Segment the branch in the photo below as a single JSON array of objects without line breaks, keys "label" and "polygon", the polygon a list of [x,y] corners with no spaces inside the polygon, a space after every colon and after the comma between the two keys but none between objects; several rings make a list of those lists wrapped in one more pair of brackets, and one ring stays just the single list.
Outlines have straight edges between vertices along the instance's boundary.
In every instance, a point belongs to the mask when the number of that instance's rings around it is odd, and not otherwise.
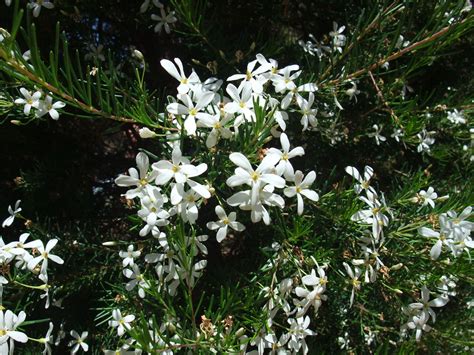
[{"label": "branch", "polygon": [[[339,83],[343,80],[350,80],[360,76],[366,73],[374,70],[383,65],[384,63],[392,61],[400,57],[417,49],[417,48],[435,40],[447,33],[453,26],[446,26],[439,31],[424,39],[414,43],[411,45],[387,57],[380,60],[366,68],[361,69],[351,74],[344,78],[338,78],[327,82],[331,85],[335,85]],[[458,24],[464,24],[469,18],[467,18],[462,21]]]},{"label": "branch", "polygon": [[378,86],[373,75],[371,71],[368,71],[369,75],[374,86],[377,92],[377,96],[379,97],[382,102],[387,108],[393,118],[398,125],[403,128],[404,127],[400,124],[400,120],[399,119],[392,108],[390,107],[388,103],[385,99],[382,92]]},{"label": "branch", "polygon": [[32,81],[40,85],[45,88],[49,91],[53,93],[67,101],[79,107],[83,110],[102,117],[125,123],[135,123],[135,120],[129,118],[108,114],[84,103],[73,97],[61,91],[54,86],[46,82],[41,78],[37,76],[29,71],[23,66],[14,60],[6,60],[7,64],[11,66],[15,71],[25,76]]}]

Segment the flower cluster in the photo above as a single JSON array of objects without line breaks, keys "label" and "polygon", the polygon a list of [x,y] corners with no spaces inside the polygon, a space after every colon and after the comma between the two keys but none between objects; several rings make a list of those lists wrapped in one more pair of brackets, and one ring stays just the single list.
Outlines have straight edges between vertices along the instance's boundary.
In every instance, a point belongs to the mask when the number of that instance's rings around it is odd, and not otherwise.
[{"label": "flower cluster", "polygon": [[[285,277],[278,282],[278,267],[274,267],[290,261],[301,267],[301,261],[297,259],[289,260],[286,252],[278,243],[274,243],[271,248],[276,252],[262,269],[262,272],[268,272],[273,270],[272,279],[272,285],[263,287],[262,291],[263,297],[267,300],[263,308],[266,316],[265,324],[260,328],[255,330],[258,335],[248,343],[244,343],[242,350],[247,349],[248,345],[256,346],[258,354],[263,354],[266,348],[283,353],[290,352],[307,354],[309,350],[305,338],[309,336],[315,336],[316,332],[310,328],[311,318],[306,314],[312,306],[316,318],[319,309],[327,297],[325,293],[328,280],[325,273],[325,266],[319,266],[315,260],[317,271],[313,268],[308,275],[300,272],[292,277]],[[284,328],[278,337],[275,319],[282,314],[290,327]],[[301,284],[297,285],[294,280],[301,277]],[[296,296],[291,302],[292,295]]]},{"label": "flower cluster", "polygon": [[449,301],[448,294],[444,293],[435,298],[430,301],[430,290],[424,285],[421,290],[421,298],[419,302],[411,303],[408,307],[403,309],[403,312],[409,316],[409,320],[401,327],[401,335],[405,336],[408,329],[414,330],[415,332],[416,341],[420,341],[422,333],[431,331],[431,327],[427,324],[431,318],[432,322],[435,323],[436,319],[436,314],[432,308],[439,308],[445,306]]},{"label": "flower cluster", "polygon": [[454,257],[459,257],[465,250],[469,255],[469,249],[474,248],[474,242],[470,236],[471,232],[474,228],[474,223],[467,220],[472,214],[472,207],[468,206],[459,215],[453,210],[443,213],[439,217],[439,232],[427,227],[421,227],[419,230],[419,234],[428,238],[435,239],[436,242],[431,249],[430,254],[432,259],[434,260],[438,259],[444,246],[449,249]]},{"label": "flower cluster", "polygon": [[351,220],[357,223],[371,227],[360,240],[361,258],[354,259],[351,261],[353,268],[345,261],[343,265],[348,276],[349,276],[352,289],[350,300],[350,306],[352,306],[356,292],[360,290],[362,283],[362,273],[364,273],[363,279],[365,283],[371,283],[375,282],[377,278],[377,274],[384,265],[380,257],[380,251],[384,242],[384,233],[383,228],[388,226],[389,222],[389,218],[384,212],[388,211],[383,194],[380,197],[376,191],[370,184],[374,171],[370,166],[365,166],[363,175],[354,167],[348,166],[345,171],[358,181],[354,187],[355,192],[360,195],[363,191],[365,195],[358,198],[365,203],[367,208],[358,211],[351,216]]},{"label": "flower cluster", "polygon": [[[0,353],[4,354],[13,353],[14,341],[25,343],[30,339],[45,344],[45,349],[44,354],[51,354],[51,346],[52,338],[50,339],[53,326],[51,322],[46,338],[36,339],[29,338],[25,333],[15,330],[18,326],[26,320],[26,314],[23,310],[17,315],[8,309],[4,314],[3,297],[7,286],[20,286],[32,290],[39,290],[44,292],[40,297],[46,299],[45,308],[49,308],[50,304],[50,293],[51,285],[49,284],[48,265],[50,261],[59,264],[64,264],[63,259],[56,255],[52,254],[52,250],[58,242],[58,239],[50,239],[45,246],[42,240],[38,239],[28,241],[31,233],[22,233],[17,240],[6,243],[0,236],[0,262],[5,270],[13,267],[20,272],[9,273],[3,273],[4,276],[0,276],[0,315]],[[17,216],[21,216],[21,212],[20,201],[17,201],[14,208],[8,206],[8,211],[10,215],[2,224],[3,228],[11,226]],[[40,285],[31,285],[25,284],[21,276],[26,270],[38,277],[42,284]]]},{"label": "flower cluster", "polygon": [[24,106],[23,111],[26,116],[29,116],[32,112],[33,108],[35,118],[39,118],[49,114],[52,119],[57,120],[59,119],[59,114],[58,109],[62,109],[66,106],[64,102],[58,101],[54,102],[53,99],[52,94],[45,96],[43,100],[44,93],[40,91],[36,91],[33,93],[24,88],[20,88],[20,92],[24,98],[19,98],[15,100],[15,104],[22,105]]},{"label": "flower cluster", "polygon": [[[280,69],[276,60],[272,59],[266,59],[262,54],[257,54],[256,59],[247,64],[245,73],[230,76],[227,81],[240,83],[237,87],[232,83],[228,84],[225,91],[230,96],[221,98],[218,91],[222,85],[222,81],[212,77],[202,82],[194,71],[188,76],[184,73],[184,69],[180,59],[175,58],[174,63],[165,59],[160,62],[163,68],[179,82],[177,101],[168,105],[167,111],[172,114],[184,120],[184,125],[187,135],[207,135],[207,147],[212,147],[221,139],[230,139],[237,134],[242,124],[255,124],[257,118],[256,109],[263,108],[267,111],[267,124],[273,126],[275,121],[280,129],[285,132],[288,115],[286,111],[296,105],[295,111],[300,113],[303,130],[308,129],[308,124],[315,126],[317,121],[315,109],[311,107],[314,101],[313,92],[317,91],[317,86],[313,83],[298,84],[297,80],[301,74],[298,65],[290,65]],[[274,95],[269,92],[267,83],[274,87]],[[176,120],[175,124],[180,127],[180,120]],[[303,93],[309,93],[308,98],[304,97]]]},{"label": "flower cluster", "polygon": [[[171,32],[170,25],[178,21],[175,15],[175,11],[170,11],[166,12],[165,6],[158,0],[149,1],[151,0],[145,0],[140,7],[140,13],[144,13],[148,11],[151,7],[154,11],[155,7],[159,9],[160,13],[159,15],[155,14],[151,14],[151,19],[158,22],[157,23],[154,28],[154,32],[161,33],[163,28],[168,35]],[[154,7],[150,5],[153,3]]]}]

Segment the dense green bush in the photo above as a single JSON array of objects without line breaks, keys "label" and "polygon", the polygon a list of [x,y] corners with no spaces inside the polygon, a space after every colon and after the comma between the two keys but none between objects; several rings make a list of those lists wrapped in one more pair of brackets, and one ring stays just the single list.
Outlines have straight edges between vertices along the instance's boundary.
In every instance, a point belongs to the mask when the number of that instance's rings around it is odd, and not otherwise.
[{"label": "dense green bush", "polygon": [[473,18],[470,1],[207,1],[199,0],[82,2],[65,0],[7,1],[0,3],[0,136],[2,166],[0,203],[8,208],[0,242],[1,272],[0,353],[83,352],[114,354],[163,353],[312,353],[473,352],[472,275],[472,172],[474,130],[469,124],[473,105]]}]

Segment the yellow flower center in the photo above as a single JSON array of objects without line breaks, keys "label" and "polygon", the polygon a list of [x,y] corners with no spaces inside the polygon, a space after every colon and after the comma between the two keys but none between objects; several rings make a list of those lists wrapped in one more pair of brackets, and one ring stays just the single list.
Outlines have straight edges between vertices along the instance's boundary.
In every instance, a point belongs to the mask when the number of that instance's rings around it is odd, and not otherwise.
[{"label": "yellow flower center", "polygon": [[182,78],[180,82],[182,84],[187,84],[188,83],[188,79],[186,78]]},{"label": "yellow flower center", "polygon": [[223,223],[226,225],[228,225],[230,222],[227,217],[223,219]]},{"label": "yellow flower center", "polygon": [[299,193],[302,191],[302,188],[299,186],[296,187],[296,192]]},{"label": "yellow flower center", "polygon": [[283,160],[288,161],[289,159],[289,157],[287,153],[286,152],[282,155],[281,160]]},{"label": "yellow flower center", "polygon": [[189,110],[189,115],[194,116],[196,116],[198,112],[195,108],[191,108],[193,109]]},{"label": "yellow flower center", "polygon": [[140,182],[140,185],[144,186],[148,184],[146,183],[148,183],[146,179],[140,179],[139,184]]},{"label": "yellow flower center", "polygon": [[260,175],[258,172],[253,172],[251,176],[251,179],[255,182],[259,179]]},{"label": "yellow flower center", "polygon": [[175,165],[173,165],[172,170],[174,173],[178,172],[180,170],[179,166]]},{"label": "yellow flower center", "polygon": [[252,74],[251,72],[247,70],[246,75],[246,80],[248,81],[252,79]]}]

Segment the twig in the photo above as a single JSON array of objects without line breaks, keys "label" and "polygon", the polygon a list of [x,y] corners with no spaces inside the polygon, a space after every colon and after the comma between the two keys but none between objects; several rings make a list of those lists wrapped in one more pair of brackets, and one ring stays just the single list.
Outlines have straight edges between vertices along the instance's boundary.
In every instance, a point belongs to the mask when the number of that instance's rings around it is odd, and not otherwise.
[{"label": "twig", "polygon": [[[398,1],[395,1],[387,7],[383,12],[378,14],[368,26],[364,28],[362,32],[357,36],[356,40],[352,41],[345,49],[343,53],[337,59],[338,62],[349,53],[355,45],[355,44],[359,42],[374,28],[378,25],[378,21],[383,15],[394,7]],[[329,75],[331,71],[334,66],[332,62],[331,64],[325,71],[322,75],[320,80],[322,81]]]},{"label": "twig", "polygon": [[392,117],[398,125],[402,128],[403,128],[398,117],[385,99],[382,92],[378,86],[373,75],[371,71],[368,71],[369,75],[374,86],[377,92],[377,94],[380,99],[385,106],[386,106],[390,113]]},{"label": "twig", "polygon": [[67,101],[72,102],[78,106],[85,111],[107,118],[117,121],[127,123],[135,123],[135,120],[129,118],[108,114],[84,103],[73,97],[61,91],[52,85],[46,82],[41,78],[38,77],[19,64],[15,61],[6,61],[11,66],[18,72],[26,76],[26,77],[47,89],[49,91],[61,97]]},{"label": "twig", "polygon": [[[424,39],[414,43],[411,45],[387,57],[380,60],[366,68],[361,69],[351,74],[344,78],[339,78],[332,80],[327,83],[330,85],[335,85],[344,79],[345,80],[350,80],[360,76],[368,72],[376,69],[386,63],[394,60],[412,51],[417,49],[419,47],[437,39],[449,31],[453,26],[446,26],[439,31]],[[462,24],[466,22],[467,18],[462,21],[458,24]]]}]

